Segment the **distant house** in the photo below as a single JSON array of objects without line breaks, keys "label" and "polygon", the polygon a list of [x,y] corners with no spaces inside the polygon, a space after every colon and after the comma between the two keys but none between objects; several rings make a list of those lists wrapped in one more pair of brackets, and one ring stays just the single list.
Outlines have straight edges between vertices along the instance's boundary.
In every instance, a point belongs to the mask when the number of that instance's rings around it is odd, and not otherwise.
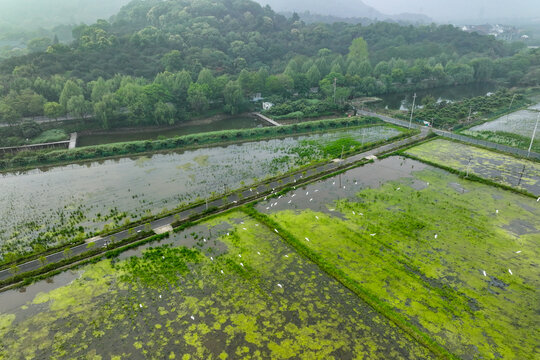
[{"label": "distant house", "polygon": [[319,92],[319,88],[317,87],[312,87],[311,89],[310,87],[310,92],[313,93],[317,93]]},{"label": "distant house", "polygon": [[251,101],[254,102],[260,101],[264,99],[265,98],[263,98],[261,93],[256,93],[252,95],[252,97]]},{"label": "distant house", "polygon": [[273,103],[267,102],[263,102],[262,105],[263,110],[267,110],[271,109],[274,105]]}]

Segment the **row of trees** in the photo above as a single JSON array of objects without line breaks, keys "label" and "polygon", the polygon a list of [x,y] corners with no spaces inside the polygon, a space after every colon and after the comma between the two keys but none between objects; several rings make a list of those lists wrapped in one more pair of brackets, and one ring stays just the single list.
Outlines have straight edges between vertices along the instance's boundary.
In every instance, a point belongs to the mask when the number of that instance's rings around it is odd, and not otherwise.
[{"label": "row of trees", "polygon": [[[0,61],[0,122],[15,123],[22,117],[46,115],[53,118],[67,114],[78,117],[94,114],[107,128],[122,120],[130,124],[170,124],[211,108],[236,113],[246,108],[252,95],[260,93],[265,97],[284,98],[317,98],[339,104],[354,96],[373,95],[419,88],[497,80],[505,83],[534,85],[540,83],[540,51],[523,49],[521,45],[503,43],[492,38],[466,33],[452,26],[426,26],[416,27],[385,23],[377,23],[367,26],[340,23],[306,25],[295,15],[288,19],[249,0],[225,0],[214,2],[187,0],[161,1],[132,1],[109,22],[101,20],[90,26],[82,25],[73,30],[74,41],[70,46],[52,41],[45,51]],[[47,46],[45,41],[36,41],[36,46]]]}]

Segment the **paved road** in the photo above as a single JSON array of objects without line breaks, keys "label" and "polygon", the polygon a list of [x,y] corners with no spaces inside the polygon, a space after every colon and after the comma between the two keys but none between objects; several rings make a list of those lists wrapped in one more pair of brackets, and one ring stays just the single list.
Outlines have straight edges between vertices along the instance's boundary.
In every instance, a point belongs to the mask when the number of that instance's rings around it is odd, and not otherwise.
[{"label": "paved road", "polygon": [[[423,129],[421,134],[378,147],[369,151],[354,155],[339,162],[331,162],[306,170],[300,170],[285,178],[281,178],[282,182],[275,181],[267,185],[254,186],[250,189],[243,191],[241,196],[235,194],[228,196],[226,203],[222,197],[208,202],[208,207],[220,207],[227,204],[234,204],[245,198],[256,196],[257,198],[261,198],[268,194],[272,189],[294,184],[303,178],[309,177],[352,165],[368,156],[386,153],[423,138],[428,134],[427,129]],[[182,211],[176,214],[155,220],[149,223],[152,229],[156,229],[170,224],[176,221],[177,218],[184,219],[194,215],[200,214],[206,210],[207,205],[203,204],[196,207]],[[131,229],[131,231],[126,230],[95,240],[92,249],[99,247],[105,247],[107,243],[111,243],[114,235],[114,241],[120,241],[129,237],[136,233],[144,230],[144,225],[140,225]],[[19,274],[38,269],[42,266],[40,260],[34,260],[19,265]],[[75,256],[88,251],[87,243],[71,247],[70,256]],[[46,256],[46,264],[57,262],[64,259],[64,252],[59,252]],[[8,269],[0,271],[0,280],[5,280],[13,275]]]},{"label": "paved road", "polygon": [[[540,160],[540,154],[532,151],[529,154],[528,151],[492,142],[478,139],[460,134],[458,134],[447,131],[434,128],[429,128],[436,134],[443,137],[454,139],[474,145],[478,145],[492,149],[524,157]],[[377,117],[386,122],[405,127],[409,126],[408,122],[372,112],[362,110],[358,110],[358,113],[365,115]],[[418,129],[426,128],[425,126],[421,126],[413,123],[411,126]]]}]

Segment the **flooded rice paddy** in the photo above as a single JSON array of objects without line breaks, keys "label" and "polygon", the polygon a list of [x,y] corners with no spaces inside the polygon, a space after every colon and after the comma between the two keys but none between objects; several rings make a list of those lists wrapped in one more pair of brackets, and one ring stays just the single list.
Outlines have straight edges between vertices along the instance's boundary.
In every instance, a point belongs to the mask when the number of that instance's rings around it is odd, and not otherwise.
[{"label": "flooded rice paddy", "polygon": [[[62,277],[57,284],[36,284],[29,287],[26,293],[7,292],[0,295],[0,357],[8,359],[37,358],[99,358],[116,359],[139,358],[180,359],[342,359],[356,358],[383,359],[430,359],[431,354],[335,280],[324,273],[315,265],[296,253],[280,239],[276,233],[243,213],[235,212],[214,219],[173,235],[158,247],[139,249],[135,257],[102,261],[67,274],[74,279],[68,285]],[[32,287],[39,287],[43,291],[36,294]]]},{"label": "flooded rice paddy", "polygon": [[326,266],[334,269],[369,296],[383,302],[394,312],[402,315],[419,329],[458,357],[465,359],[487,358],[514,359],[533,358],[540,339],[537,329],[540,298],[540,205],[534,199],[487,185],[465,180],[442,170],[405,158],[391,157],[350,171],[345,174],[314,183],[257,205],[257,210],[268,215]]},{"label": "flooded rice paddy", "polygon": [[[205,148],[177,153],[157,154],[149,157],[125,158],[0,175],[0,258],[9,251],[25,252],[38,245],[49,245],[87,236],[92,232],[145,216],[176,208],[180,205],[253,183],[255,180],[279,174],[310,161],[321,157],[319,147],[345,137],[368,143],[386,139],[400,134],[399,130],[384,125],[361,129],[355,129],[313,135],[239,144],[222,147]],[[312,151],[303,152],[302,158],[297,151],[299,144]]]},{"label": "flooded rice paddy", "polygon": [[[517,134],[530,139],[532,136],[535,124],[539,114],[540,108],[540,104],[537,104],[526,110],[520,110],[507,115],[502,116],[492,121],[470,128],[469,131],[476,132],[484,131],[497,132],[499,131],[509,133]],[[540,131],[536,131],[535,138],[536,141],[540,140]]]},{"label": "flooded rice paddy", "polygon": [[501,184],[524,190],[537,196],[540,196],[540,163],[518,158],[469,145],[459,143],[441,139],[437,139],[422,144],[407,150],[406,153],[427,161],[438,164],[475,175]]}]

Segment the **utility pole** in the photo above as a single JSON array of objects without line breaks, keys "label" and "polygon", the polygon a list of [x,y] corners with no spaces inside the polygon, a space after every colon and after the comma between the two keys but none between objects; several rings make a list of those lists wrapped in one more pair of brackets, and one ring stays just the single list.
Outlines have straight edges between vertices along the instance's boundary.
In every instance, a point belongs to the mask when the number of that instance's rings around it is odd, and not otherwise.
[{"label": "utility pole", "polygon": [[538,112],[538,114],[536,122],[531,139],[531,141],[528,150],[527,158],[529,157],[533,143],[535,136],[538,124],[540,117],[540,112]]},{"label": "utility pole", "polygon": [[411,128],[413,115],[414,111],[415,101],[417,95],[416,94],[415,92],[413,98],[413,103],[412,105],[410,118],[409,129]]},{"label": "utility pole", "polygon": [[509,112],[511,108],[516,95],[515,93],[512,98],[511,102],[509,106],[507,115],[507,119],[506,119],[508,123],[509,113]]},{"label": "utility pole", "polygon": [[337,82],[337,78],[334,78],[334,82],[333,86],[334,86],[333,93],[334,105],[336,102],[336,90]]}]

